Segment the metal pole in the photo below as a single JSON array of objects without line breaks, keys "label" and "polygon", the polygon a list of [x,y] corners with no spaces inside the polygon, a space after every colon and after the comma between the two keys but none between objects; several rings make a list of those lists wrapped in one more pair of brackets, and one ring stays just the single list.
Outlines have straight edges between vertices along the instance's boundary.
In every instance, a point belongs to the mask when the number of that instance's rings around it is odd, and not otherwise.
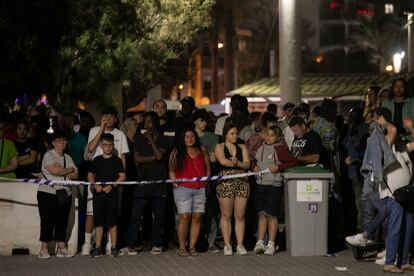
[{"label": "metal pole", "polygon": [[414,35],[413,31],[414,25],[413,27],[414,19],[414,13],[406,13],[407,17],[408,33],[408,72],[413,72],[414,70]]},{"label": "metal pole", "polygon": [[282,103],[291,102],[295,103],[301,101],[301,80],[302,76],[301,71],[301,37],[300,33],[301,19],[299,9],[300,0],[279,0],[279,38],[280,82],[280,94]]}]

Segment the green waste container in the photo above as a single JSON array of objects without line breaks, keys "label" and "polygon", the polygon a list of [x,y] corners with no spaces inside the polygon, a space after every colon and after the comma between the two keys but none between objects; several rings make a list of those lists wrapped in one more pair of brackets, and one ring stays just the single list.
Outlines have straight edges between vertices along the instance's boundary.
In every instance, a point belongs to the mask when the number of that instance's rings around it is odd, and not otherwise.
[{"label": "green waste container", "polygon": [[284,178],[285,217],[287,250],[291,256],[323,256],[327,254],[328,246],[328,212],[329,182],[333,177],[333,173],[319,166],[307,166],[305,167],[296,167],[285,171]]}]

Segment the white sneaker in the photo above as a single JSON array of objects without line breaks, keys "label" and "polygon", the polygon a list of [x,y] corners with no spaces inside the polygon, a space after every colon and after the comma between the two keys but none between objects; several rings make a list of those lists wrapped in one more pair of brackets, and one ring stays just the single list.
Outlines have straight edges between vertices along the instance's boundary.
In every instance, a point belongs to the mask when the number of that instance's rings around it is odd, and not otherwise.
[{"label": "white sneaker", "polygon": [[58,249],[56,256],[56,257],[61,258],[70,258],[74,256],[74,254],[70,252],[65,248],[63,249]]},{"label": "white sneaker", "polygon": [[225,256],[229,256],[233,255],[233,253],[231,245],[225,245],[223,251]]},{"label": "white sneaker", "polygon": [[163,250],[162,252],[162,247],[158,247],[154,246],[153,248],[152,246],[151,253],[151,254],[155,255],[159,255],[162,254]]},{"label": "white sneaker", "polygon": [[[375,261],[376,264],[381,265],[383,265],[381,266],[385,265],[386,258],[385,256],[381,258],[380,258]],[[395,265],[397,265],[398,257],[396,257],[394,264]]]},{"label": "white sneaker", "polygon": [[247,251],[243,245],[241,244],[237,246],[237,255],[247,255]]},{"label": "white sneaker", "polygon": [[83,243],[81,254],[83,256],[89,256],[90,254],[90,252],[92,248],[91,244],[87,243],[85,243],[84,245]]},{"label": "white sneaker", "polygon": [[386,250],[384,250],[382,251],[377,254],[377,258],[381,258],[385,257],[386,253]]},{"label": "white sneaker", "polygon": [[111,255],[111,243],[109,242],[107,242],[106,247],[106,254],[107,256]]},{"label": "white sneaker", "polygon": [[378,259],[377,258],[375,262],[377,265],[381,265],[381,266],[385,265],[385,255],[384,257]]},{"label": "white sneaker", "polygon": [[41,250],[38,255],[38,258],[43,259],[49,259],[50,257],[50,255],[48,251],[46,250]]},{"label": "white sneaker", "polygon": [[267,245],[265,250],[264,255],[267,255],[271,256],[275,254],[276,250],[274,245]]},{"label": "white sneaker", "polygon": [[259,254],[263,254],[265,252],[266,248],[264,245],[265,244],[261,242],[257,242],[254,248],[254,254],[258,255]]},{"label": "white sneaker", "polygon": [[367,239],[363,237],[363,233],[358,233],[358,234],[351,236],[346,237],[346,242],[354,246],[366,246],[367,242]]}]

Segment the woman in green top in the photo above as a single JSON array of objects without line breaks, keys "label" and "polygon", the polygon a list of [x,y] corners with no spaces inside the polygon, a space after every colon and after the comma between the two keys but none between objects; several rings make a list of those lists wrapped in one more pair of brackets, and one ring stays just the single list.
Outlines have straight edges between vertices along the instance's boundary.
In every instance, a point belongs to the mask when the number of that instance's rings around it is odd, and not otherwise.
[{"label": "woman in green top", "polygon": [[410,97],[409,90],[408,86],[406,82],[403,78],[397,78],[392,83],[388,100],[385,100],[382,106],[388,109],[392,112],[392,122],[397,128],[399,133],[408,133],[403,126],[403,118],[408,117],[414,121],[414,99]]},{"label": "woman in green top", "polygon": [[4,139],[3,137],[5,128],[5,122],[0,120],[0,177],[16,178],[14,171],[17,167],[18,163],[17,161],[18,153],[14,144],[12,141]]}]

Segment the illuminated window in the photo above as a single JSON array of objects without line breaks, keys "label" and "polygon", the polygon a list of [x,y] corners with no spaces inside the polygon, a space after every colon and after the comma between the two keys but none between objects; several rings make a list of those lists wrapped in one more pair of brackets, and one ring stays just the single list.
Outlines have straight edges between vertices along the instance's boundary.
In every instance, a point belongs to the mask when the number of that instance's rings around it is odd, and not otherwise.
[{"label": "illuminated window", "polygon": [[387,4],[385,4],[385,14],[390,14],[394,13],[394,5],[389,3]]}]

